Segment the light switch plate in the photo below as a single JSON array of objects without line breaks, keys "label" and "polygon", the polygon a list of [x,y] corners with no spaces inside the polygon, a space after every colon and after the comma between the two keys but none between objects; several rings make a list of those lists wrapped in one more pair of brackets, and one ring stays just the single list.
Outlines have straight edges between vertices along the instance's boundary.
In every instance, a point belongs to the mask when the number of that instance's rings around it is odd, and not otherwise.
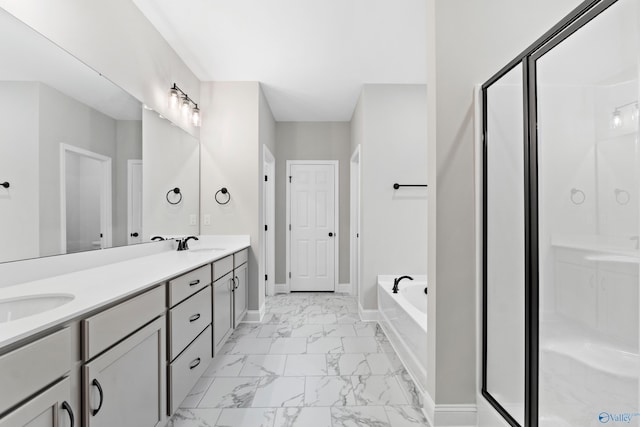
[{"label": "light switch plate", "polygon": [[197,216],[195,214],[191,214],[189,217],[190,225],[194,226],[197,225]]},{"label": "light switch plate", "polygon": [[211,215],[209,214],[205,214],[203,218],[204,221],[204,225],[211,225]]}]

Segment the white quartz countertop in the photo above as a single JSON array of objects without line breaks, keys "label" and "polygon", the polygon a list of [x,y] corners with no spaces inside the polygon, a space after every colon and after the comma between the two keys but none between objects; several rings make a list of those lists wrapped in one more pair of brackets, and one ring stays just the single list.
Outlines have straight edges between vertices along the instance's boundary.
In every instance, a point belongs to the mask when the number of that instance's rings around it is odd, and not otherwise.
[{"label": "white quartz countertop", "polygon": [[45,312],[0,324],[0,348],[7,346],[29,336],[74,319],[80,318],[85,314],[148,289],[169,279],[232,254],[249,246],[249,237],[233,240],[223,239],[221,244],[214,239],[203,242],[190,242],[190,250],[180,252],[172,250],[66,274],[0,288],[0,301],[33,296],[63,294],[74,296],[73,300],[61,306]]},{"label": "white quartz countertop", "polygon": [[554,247],[580,250],[594,252],[605,255],[620,255],[632,258],[640,259],[640,250],[636,248],[637,241],[629,238],[622,238],[601,236],[565,235],[554,235],[551,240],[551,245]]}]

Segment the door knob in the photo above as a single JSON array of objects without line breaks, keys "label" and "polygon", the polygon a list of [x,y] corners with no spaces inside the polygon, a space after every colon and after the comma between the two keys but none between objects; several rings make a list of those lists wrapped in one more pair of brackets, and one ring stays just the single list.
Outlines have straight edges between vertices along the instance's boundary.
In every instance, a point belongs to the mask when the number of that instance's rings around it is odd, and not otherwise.
[{"label": "door knob", "polygon": [[133,237],[138,237],[139,235],[139,233],[135,232],[133,233],[131,233],[130,236]]},{"label": "door knob", "polygon": [[334,233],[330,232],[328,233],[329,237],[333,237]]}]

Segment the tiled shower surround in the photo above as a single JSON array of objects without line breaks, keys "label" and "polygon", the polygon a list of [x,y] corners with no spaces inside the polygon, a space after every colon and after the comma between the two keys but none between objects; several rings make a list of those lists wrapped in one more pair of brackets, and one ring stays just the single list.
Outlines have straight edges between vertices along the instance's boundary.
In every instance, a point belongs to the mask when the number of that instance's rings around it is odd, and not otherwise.
[{"label": "tiled shower surround", "polygon": [[167,427],[203,427],[212,426],[255,427],[386,427],[429,426],[420,409],[421,401],[413,383],[381,329],[375,322],[360,322],[355,297],[323,293],[295,293],[266,297],[267,314],[261,324],[241,324],[212,362],[207,371],[169,422]]}]

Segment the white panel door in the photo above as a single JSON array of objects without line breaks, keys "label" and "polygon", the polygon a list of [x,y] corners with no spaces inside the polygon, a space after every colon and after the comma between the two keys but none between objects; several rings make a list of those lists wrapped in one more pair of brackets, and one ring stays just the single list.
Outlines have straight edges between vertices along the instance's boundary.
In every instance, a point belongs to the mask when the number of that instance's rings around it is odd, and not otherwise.
[{"label": "white panel door", "polygon": [[336,249],[335,214],[335,164],[292,164],[290,171],[291,175],[290,194],[290,219],[291,223],[290,266],[291,270],[290,291],[335,291],[335,253]]}]

